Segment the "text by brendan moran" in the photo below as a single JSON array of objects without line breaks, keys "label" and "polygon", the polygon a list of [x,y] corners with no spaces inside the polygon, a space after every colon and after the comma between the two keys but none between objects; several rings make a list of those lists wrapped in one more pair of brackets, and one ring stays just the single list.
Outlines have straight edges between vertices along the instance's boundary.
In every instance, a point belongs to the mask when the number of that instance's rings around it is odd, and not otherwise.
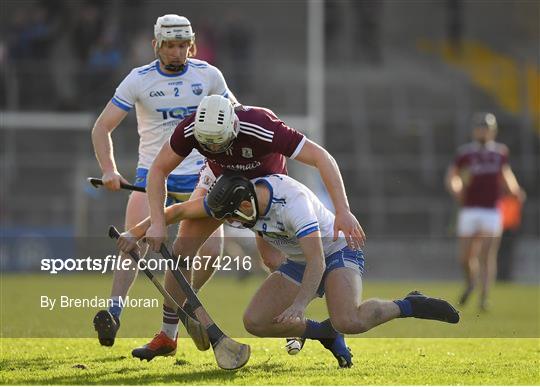
[{"label": "text by brendan moran", "polygon": [[[49,310],[53,310],[58,307],[59,308],[101,308],[105,309],[112,306],[112,300],[107,298],[100,298],[96,296],[89,298],[74,298],[64,295],[56,298],[45,296],[40,296],[40,306]],[[119,298],[119,303],[122,308],[128,307],[135,308],[158,308],[160,305],[159,300],[155,298],[132,298],[128,296]]]}]

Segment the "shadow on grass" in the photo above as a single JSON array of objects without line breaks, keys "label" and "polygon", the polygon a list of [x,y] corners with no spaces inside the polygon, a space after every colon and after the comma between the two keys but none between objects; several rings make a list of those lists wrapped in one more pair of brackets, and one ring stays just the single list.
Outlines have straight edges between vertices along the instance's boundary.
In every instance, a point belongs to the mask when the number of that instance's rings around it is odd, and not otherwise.
[{"label": "shadow on grass", "polygon": [[[97,375],[95,370],[90,367],[70,375],[65,375],[46,378],[29,378],[17,384],[32,385],[48,384],[53,385],[151,385],[158,384],[181,385],[196,385],[247,384],[253,384],[253,377],[270,372],[273,378],[280,374],[285,378],[290,377],[291,368],[280,363],[266,361],[237,370],[231,371],[222,370],[218,368],[193,372],[189,369],[183,368],[183,362],[165,370],[160,375],[152,371],[146,374],[140,373],[151,370],[138,369],[132,365],[110,370],[108,375]],[[320,367],[314,366],[303,366],[303,372],[320,371]],[[260,379],[261,384],[268,384],[269,379]],[[116,357],[108,360],[120,360]]]},{"label": "shadow on grass", "polygon": [[122,361],[128,358],[123,355],[100,357],[92,359],[82,359],[77,355],[72,356],[67,356],[60,359],[52,359],[46,356],[40,356],[29,359],[1,360],[0,363],[0,368],[3,370],[45,370],[50,369],[58,365],[59,361],[67,365],[72,362],[74,365],[82,363],[96,363]]},{"label": "shadow on grass", "polygon": [[158,384],[181,385],[191,385],[200,384],[217,385],[236,380],[238,371],[210,370],[185,373],[168,371],[157,375],[153,373],[149,375],[134,375],[130,376],[129,373],[134,372],[133,368],[127,367],[112,371],[110,375],[102,376],[98,376],[85,370],[73,375],[47,378],[28,378],[18,384],[27,385],[41,385],[45,384],[56,385],[149,385]]}]

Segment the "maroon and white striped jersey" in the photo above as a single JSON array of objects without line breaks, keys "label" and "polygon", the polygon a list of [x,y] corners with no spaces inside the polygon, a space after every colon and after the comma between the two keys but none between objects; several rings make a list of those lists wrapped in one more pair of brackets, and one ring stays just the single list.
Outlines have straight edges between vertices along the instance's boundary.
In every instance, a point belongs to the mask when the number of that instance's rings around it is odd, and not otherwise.
[{"label": "maroon and white striped jersey", "polygon": [[286,125],[271,111],[265,108],[249,106],[239,106],[234,110],[239,119],[239,131],[231,146],[225,153],[211,153],[202,148],[194,137],[193,131],[195,114],[189,116],[179,123],[170,139],[171,148],[181,157],[187,157],[194,148],[207,158],[208,164],[215,176],[219,176],[227,170],[243,174],[249,179],[272,174],[287,174],[286,157],[294,159],[300,152],[306,140],[303,134]]}]

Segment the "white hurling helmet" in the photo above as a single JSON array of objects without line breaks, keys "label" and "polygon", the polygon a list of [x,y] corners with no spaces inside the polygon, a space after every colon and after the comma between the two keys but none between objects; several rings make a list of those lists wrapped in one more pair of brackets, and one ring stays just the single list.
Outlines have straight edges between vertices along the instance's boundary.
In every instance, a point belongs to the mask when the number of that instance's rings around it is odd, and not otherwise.
[{"label": "white hurling helmet", "polygon": [[193,33],[190,21],[186,17],[173,14],[168,14],[158,18],[154,27],[154,36],[157,42],[157,46],[159,49],[162,45],[163,41],[176,40],[189,40],[193,42],[195,38],[195,34]]},{"label": "white hurling helmet", "polygon": [[194,43],[195,35],[192,30],[189,20],[185,17],[173,14],[168,14],[158,18],[154,27],[154,34],[156,41],[155,52],[155,56],[159,59],[166,69],[175,72],[181,71],[184,67],[184,64],[168,64],[164,62],[159,53],[159,51],[164,41],[179,40],[186,40]]},{"label": "white hurling helmet", "polygon": [[239,129],[239,120],[235,113],[233,105],[230,100],[219,95],[211,95],[203,98],[198,107],[196,112],[194,130],[193,129],[194,136],[203,149],[212,153],[220,153],[226,151],[236,137]]}]

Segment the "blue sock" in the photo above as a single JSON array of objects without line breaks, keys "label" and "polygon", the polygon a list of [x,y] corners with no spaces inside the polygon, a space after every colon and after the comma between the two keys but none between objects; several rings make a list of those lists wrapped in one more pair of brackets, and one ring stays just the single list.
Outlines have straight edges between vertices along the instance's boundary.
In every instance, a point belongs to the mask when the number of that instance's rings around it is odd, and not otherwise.
[{"label": "blue sock", "polygon": [[397,300],[392,301],[399,306],[400,311],[400,318],[409,317],[413,316],[412,315],[412,306],[409,300],[404,299],[401,299]]},{"label": "blue sock", "polygon": [[337,333],[331,324],[330,319],[328,319],[320,323],[306,318],[306,329],[302,337],[312,339],[322,339],[335,338],[337,335]]},{"label": "blue sock", "polygon": [[112,315],[118,319],[120,319],[120,315],[122,311],[122,307],[120,305],[120,301],[118,296],[115,296],[110,298],[111,302],[112,300],[112,305],[108,310],[111,314]]}]

